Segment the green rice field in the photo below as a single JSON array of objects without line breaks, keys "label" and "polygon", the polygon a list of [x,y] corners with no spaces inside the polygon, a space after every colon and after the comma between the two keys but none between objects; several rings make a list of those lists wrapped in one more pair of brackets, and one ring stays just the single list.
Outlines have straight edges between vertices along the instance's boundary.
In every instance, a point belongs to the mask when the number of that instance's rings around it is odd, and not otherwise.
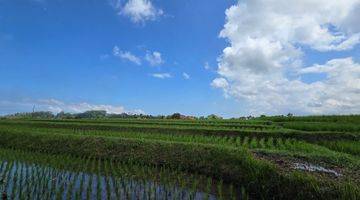
[{"label": "green rice field", "polygon": [[360,116],[310,116],[308,117],[262,117],[245,120],[236,119],[222,120],[121,119],[15,119],[0,119],[0,191],[2,199],[200,199],[351,199],[360,199]]}]

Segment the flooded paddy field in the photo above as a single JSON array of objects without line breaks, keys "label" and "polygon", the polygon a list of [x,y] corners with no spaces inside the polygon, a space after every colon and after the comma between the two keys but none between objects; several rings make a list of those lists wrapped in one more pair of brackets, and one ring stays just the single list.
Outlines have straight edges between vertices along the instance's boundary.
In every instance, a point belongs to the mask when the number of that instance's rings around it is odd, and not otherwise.
[{"label": "flooded paddy field", "polygon": [[[235,188],[230,187],[231,189],[222,183],[199,175],[195,176],[179,172],[170,171],[166,169],[153,168],[119,163],[97,159],[77,159],[58,156],[54,157],[46,156],[39,154],[32,154],[8,150],[0,149],[0,191],[3,199],[212,199],[227,198],[236,199],[236,192]],[[28,158],[33,158],[35,155],[37,162],[31,162]],[[243,189],[243,197],[247,196]],[[238,193],[238,198],[242,195]]]}]

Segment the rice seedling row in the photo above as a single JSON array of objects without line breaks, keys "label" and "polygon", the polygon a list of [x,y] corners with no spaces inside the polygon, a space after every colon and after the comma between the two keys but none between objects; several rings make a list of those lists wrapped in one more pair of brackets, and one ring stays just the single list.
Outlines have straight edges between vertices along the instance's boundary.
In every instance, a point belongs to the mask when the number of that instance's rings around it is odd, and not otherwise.
[{"label": "rice seedling row", "polygon": [[[202,199],[206,196],[212,199],[216,199],[217,195],[231,199],[238,197],[235,188],[231,187],[232,190],[227,189],[223,189],[224,183],[215,181],[210,178],[202,177],[198,175],[188,175],[182,172],[170,171],[164,168],[159,169],[151,167],[128,165],[117,163],[111,160],[87,159],[86,164],[90,165],[89,167],[90,171],[80,172],[69,169],[58,167],[57,163],[62,162],[58,158],[53,158],[37,154],[38,159],[51,159],[53,163],[44,165],[33,163],[28,159],[23,160],[28,153],[3,149],[0,149],[1,153],[0,160],[1,165],[0,174],[4,175],[4,184],[1,184],[2,188],[2,193],[7,195],[11,199],[20,199],[24,198],[35,199],[74,199],[86,196],[87,199],[146,199],[146,197],[161,199]],[[79,170],[85,167],[83,165],[78,165]],[[30,177],[30,180],[20,178],[24,177]],[[19,180],[24,180],[25,182],[20,184]],[[211,186],[204,186],[210,182]],[[111,170],[109,170],[108,166],[112,166]],[[8,157],[9,153],[14,155]],[[158,173],[154,177],[154,172]]]}]

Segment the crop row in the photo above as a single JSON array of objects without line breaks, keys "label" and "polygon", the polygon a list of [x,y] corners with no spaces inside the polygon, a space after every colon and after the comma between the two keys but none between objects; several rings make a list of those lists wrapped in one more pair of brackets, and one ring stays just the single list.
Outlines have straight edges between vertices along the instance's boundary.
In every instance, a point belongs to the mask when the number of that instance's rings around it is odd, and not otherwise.
[{"label": "crop row", "polygon": [[47,121],[41,121],[37,120],[27,121],[22,121],[19,120],[15,121],[0,121],[0,124],[7,125],[42,125],[46,124],[49,126],[69,125],[88,126],[99,126],[108,127],[141,128],[162,128],[166,129],[166,128],[189,129],[199,129],[222,130],[255,130],[259,131],[266,130],[276,130],[281,127],[262,125],[243,124],[235,125],[209,125],[177,124],[170,124],[164,123],[166,124],[154,123],[131,123],[133,122],[127,123],[112,123],[108,122],[108,123],[101,122],[101,123],[94,121],[89,121],[85,122],[85,121],[80,122],[68,121],[60,121],[62,120],[54,121],[51,120]]},{"label": "crop row", "polygon": [[60,122],[81,123],[88,123],[93,124],[91,123],[104,124],[131,124],[136,125],[134,124],[143,125],[160,125],[183,126],[187,126],[198,127],[196,126],[205,127],[221,127],[240,128],[244,127],[263,128],[268,128],[272,129],[277,127],[272,122],[264,121],[236,121],[238,122],[224,120],[220,121],[211,121],[205,120],[207,121],[195,120],[191,121],[189,120],[183,121],[185,120],[141,120],[137,119],[109,120],[94,119],[90,120],[86,120],[26,120],[36,122],[38,121],[52,123]]},{"label": "crop row", "polygon": [[247,129],[240,130],[240,129],[209,128],[167,127],[138,126],[127,126],[96,124],[67,123],[58,123],[36,122],[23,122],[1,122],[0,125],[3,129],[7,127],[13,127],[21,129],[26,127],[29,128],[45,128],[53,130],[60,129],[70,129],[76,132],[99,131],[126,132],[160,133],[171,134],[190,135],[223,136],[236,137],[238,136],[243,137],[247,136],[252,137],[274,137],[291,138],[302,139],[308,141],[331,140],[345,139],[357,141],[360,140],[360,134],[353,133],[331,132],[317,132],[315,133],[303,131],[289,130],[269,130],[263,131]]},{"label": "crop row", "polygon": [[326,116],[291,116],[289,117],[285,116],[281,116],[261,117],[256,120],[263,120],[277,122],[324,122],[328,122],[347,123],[360,123],[360,115],[328,115]]},{"label": "crop row", "polygon": [[[348,164],[352,166],[356,165],[353,159],[346,154],[337,153],[336,151],[357,155],[353,153],[356,149],[360,148],[354,144],[340,151],[341,144],[338,144],[338,149],[330,148],[335,151],[328,150],[329,147],[325,145],[325,142],[319,143],[319,141],[314,144],[310,144],[304,141],[298,140],[291,138],[272,137],[270,136],[265,137],[233,136],[217,136],[213,135],[209,136],[201,135],[175,134],[150,133],[146,132],[137,132],[97,131],[92,131],[73,129],[75,130],[67,129],[58,129],[38,128],[34,127],[28,128],[20,127],[15,127],[5,128],[0,126],[2,132],[12,133],[14,134],[19,133],[46,134],[50,135],[54,134],[101,137],[118,138],[132,139],[171,142],[218,145],[218,146],[236,148],[263,149],[275,150],[279,152],[284,152],[299,156],[312,157],[316,156],[325,158],[333,163],[340,165]],[[318,143],[323,146],[326,147],[317,146]],[[327,141],[327,142],[331,145],[331,141]],[[347,142],[353,143],[351,140]]]},{"label": "crop row", "polygon": [[272,125],[273,123],[272,121],[262,120],[195,120],[173,119],[115,119],[103,119],[99,118],[101,119],[52,119],[48,120],[42,119],[31,119],[28,121],[37,121],[58,122],[82,122],[89,123],[87,122],[106,123],[115,123],[119,122],[120,123],[150,123],[154,124],[158,123],[161,124],[183,124],[204,125],[236,125],[243,124],[264,125]]},{"label": "crop row", "polygon": [[345,123],[336,123],[330,122],[332,123],[327,122],[323,123],[324,122],[284,122],[286,123],[281,123],[281,126],[285,128],[298,130],[309,131],[323,131],[342,132],[351,132],[360,133],[360,126],[359,124]]},{"label": "crop row", "polygon": [[[2,132],[12,133],[14,134],[19,133],[46,134],[50,135],[54,134],[103,137],[119,138],[158,141],[200,144],[205,144],[216,145],[224,147],[258,149],[266,149],[284,153],[305,157],[321,157],[335,164],[340,165],[348,164],[352,166],[356,165],[354,159],[345,154],[338,153],[336,151],[343,152],[355,155],[359,155],[354,153],[358,147],[354,144],[344,149],[340,150],[341,144],[339,144],[337,149],[332,148],[334,151],[328,150],[329,147],[318,141],[314,144],[310,144],[304,141],[291,138],[274,137],[268,136],[264,137],[244,136],[219,136],[213,135],[207,136],[199,134],[197,135],[162,133],[140,132],[111,131],[85,130],[73,129],[56,129],[32,127],[4,127],[0,126]],[[322,147],[316,144],[319,144],[326,147]],[[347,142],[353,143],[351,140]],[[332,141],[326,141],[330,143]]]},{"label": "crop row", "polygon": [[[331,187],[334,192],[330,192],[325,190],[317,190],[320,183],[303,174],[301,176],[292,173],[287,175],[279,174],[275,167],[266,161],[256,160],[243,148],[234,148],[215,145],[207,145],[203,144],[155,141],[136,139],[114,138],[76,135],[47,134],[21,133],[10,133],[2,132],[1,135],[0,147],[19,149],[24,151],[41,152],[50,154],[71,155],[79,157],[93,157],[99,159],[109,159],[123,162],[154,166],[166,167],[183,171],[200,174],[207,176],[220,178],[226,182],[237,184],[245,184],[247,191],[257,191],[259,195],[273,196],[275,198],[284,198],[294,194],[293,198],[302,197],[311,197],[319,195],[327,196],[330,198],[339,195],[343,197],[350,195],[357,195],[358,190],[355,188],[350,192],[341,185],[326,184],[326,187]],[[295,192],[294,189],[305,191],[300,194]],[[321,183],[323,188],[325,183]]]},{"label": "crop row", "polygon": [[358,141],[351,141],[341,140],[339,141],[320,141],[318,142],[319,144],[328,148],[336,151],[348,153],[353,155],[356,156],[360,157],[360,142]]},{"label": "crop row", "polygon": [[[165,171],[159,171],[154,179],[142,178],[135,179],[126,174],[133,174],[139,177],[143,175],[150,175],[146,167],[138,168],[134,169],[108,161],[104,161],[97,159],[87,159],[83,165],[98,173],[92,173],[68,171],[60,170],[55,168],[33,164],[29,164],[17,161],[2,161],[0,165],[0,177],[2,177],[2,183],[0,183],[0,188],[1,194],[9,199],[110,199],[165,199],[170,197],[173,199],[186,199],[207,198],[214,195],[228,199],[236,199],[236,191],[234,187],[224,187],[223,182],[214,182],[210,178],[202,180],[197,179],[191,176],[175,176]],[[247,196],[245,192],[237,195]],[[105,171],[106,175],[102,175],[100,171]],[[203,187],[205,191],[199,190]],[[214,190],[214,185],[217,190]]]},{"label": "crop row", "polygon": [[163,133],[141,132],[112,131],[93,130],[73,129],[60,128],[56,129],[39,127],[24,127],[4,126],[0,126],[2,131],[18,133],[23,133],[28,132],[32,133],[61,134],[81,135],[86,136],[116,137],[125,138],[140,139],[155,140],[172,141],[194,143],[215,144],[219,145],[236,147],[259,148],[272,148],[284,146],[291,144],[291,145],[298,141],[293,138],[286,138],[276,137],[274,138],[268,135],[265,137],[243,136],[226,136],[210,135],[208,136],[200,134],[181,134]]}]

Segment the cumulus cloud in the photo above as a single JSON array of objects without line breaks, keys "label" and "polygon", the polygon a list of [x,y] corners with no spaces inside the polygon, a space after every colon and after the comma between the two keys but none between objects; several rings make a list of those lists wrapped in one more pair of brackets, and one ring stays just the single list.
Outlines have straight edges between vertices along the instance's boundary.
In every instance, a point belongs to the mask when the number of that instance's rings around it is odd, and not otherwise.
[{"label": "cumulus cloud", "polygon": [[310,84],[305,85],[310,88],[305,97],[310,97],[306,104],[312,112],[319,113],[324,113],[328,112],[335,113],[360,113],[360,64],[353,61],[353,59],[349,57],[350,58],[334,59],[329,61],[323,65],[316,64],[310,67],[303,68],[298,72],[301,74],[317,74],[322,73],[326,75],[326,79]]},{"label": "cumulus cloud", "polygon": [[341,50],[351,48],[359,42],[359,32],[353,27],[358,27],[355,19],[358,17],[359,7],[359,0],[345,0],[341,1],[335,0],[320,0],[316,1],[308,0],[270,0],[266,1],[262,0],[256,0],[252,1],[248,0],[239,2],[237,5],[233,6],[226,11],[227,22],[220,34],[221,37],[229,38],[233,43],[238,43],[249,38],[256,39],[265,39],[275,43],[278,42],[283,46],[286,44],[299,44],[309,46],[314,49],[322,51],[333,50]]},{"label": "cumulus cloud", "polygon": [[183,71],[183,75],[182,73],[184,79],[188,80],[189,78],[190,80],[190,75],[184,72]]},{"label": "cumulus cloud", "polygon": [[139,109],[133,110],[127,110],[122,106],[118,106],[102,104],[91,104],[86,102],[76,103],[66,103],[59,100],[53,99],[44,99],[36,100],[24,99],[26,100],[14,101],[8,101],[4,100],[0,101],[0,108],[5,107],[9,112],[1,114],[9,114],[15,112],[31,112],[34,105],[35,106],[35,110],[40,111],[50,111],[56,113],[63,111],[73,113],[78,113],[87,111],[92,110],[104,110],[109,113],[118,114],[125,113],[142,114],[145,112]]},{"label": "cumulus cloud", "polygon": [[163,79],[171,78],[172,77],[171,74],[167,73],[153,73],[155,74],[151,74],[151,76],[156,78]]},{"label": "cumulus cloud", "polygon": [[[214,79],[211,85],[216,88],[221,88],[227,96],[231,96],[244,101],[248,104],[250,113],[257,113],[264,112],[274,114],[282,114],[289,111],[295,112],[320,113],[351,113],[360,112],[359,96],[359,70],[360,66],[351,58],[333,59],[323,64],[304,68],[302,60],[306,53],[302,49],[307,48],[321,52],[350,50],[360,42],[360,32],[357,22],[360,10],[360,0],[320,0],[316,1],[306,0],[299,1],[295,0],[247,0],[242,1],[226,10],[226,23],[219,37],[226,38],[229,43],[218,60],[218,78]],[[311,83],[302,82],[302,77],[310,73],[324,73],[327,78]]]},{"label": "cumulus cloud", "polygon": [[164,63],[164,59],[163,61],[162,56],[160,52],[155,51],[153,52],[147,52],[145,56],[145,58],[149,63],[152,66],[158,66]]},{"label": "cumulus cloud", "polygon": [[132,22],[137,23],[145,23],[146,21],[150,21],[155,20],[164,14],[163,10],[156,7],[153,4],[150,0],[129,0],[124,4],[122,0],[112,0],[111,4],[117,12],[121,15],[129,17]]},{"label": "cumulus cloud", "polygon": [[130,52],[129,51],[125,51],[125,52],[120,50],[118,46],[115,46],[113,49],[113,54],[114,56],[122,59],[123,60],[127,60],[137,65],[141,65],[141,59]]}]

